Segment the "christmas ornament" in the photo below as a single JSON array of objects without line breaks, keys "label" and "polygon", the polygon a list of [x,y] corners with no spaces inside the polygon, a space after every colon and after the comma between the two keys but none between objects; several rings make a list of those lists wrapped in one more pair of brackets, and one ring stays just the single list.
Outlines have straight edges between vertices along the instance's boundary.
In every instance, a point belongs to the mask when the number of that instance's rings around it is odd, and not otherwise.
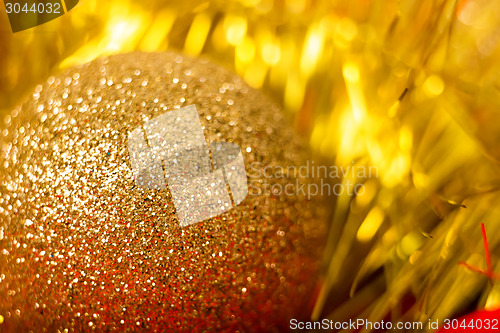
[{"label": "christmas ornament", "polygon": [[[320,203],[301,194],[251,191],[243,201],[228,211],[199,223],[181,227],[168,189],[148,189],[136,185],[127,145],[130,132],[156,117],[192,104],[196,107],[207,142],[226,141],[236,143],[241,149],[250,184],[257,185],[266,180],[257,166],[303,164],[307,155],[276,106],[233,74],[204,60],[197,60],[174,53],[133,53],[102,58],[52,77],[37,87],[27,101],[7,115],[1,135],[0,190],[0,324],[2,331],[113,331],[136,330],[163,331],[169,330],[200,331],[209,329],[227,331],[276,331],[286,328],[291,318],[306,318],[321,249],[325,212]],[[289,179],[283,177],[272,180],[279,185],[288,184]],[[251,174],[248,165],[255,166]]]}]

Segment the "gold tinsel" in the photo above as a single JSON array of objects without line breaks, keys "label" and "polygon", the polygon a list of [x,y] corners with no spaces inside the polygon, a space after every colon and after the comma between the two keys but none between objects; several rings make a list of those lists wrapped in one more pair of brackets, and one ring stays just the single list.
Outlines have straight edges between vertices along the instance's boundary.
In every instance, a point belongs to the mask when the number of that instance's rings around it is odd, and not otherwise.
[{"label": "gold tinsel", "polygon": [[137,50],[148,51],[179,50],[194,56],[208,57],[239,73],[251,86],[261,89],[281,103],[298,131],[308,139],[313,150],[333,166],[366,165],[378,167],[378,177],[366,181],[364,194],[357,197],[343,195],[331,200],[333,212],[320,291],[312,315],[312,319],[327,318],[337,321],[360,318],[378,321],[389,316],[393,322],[452,317],[477,308],[494,308],[500,305],[499,284],[458,265],[459,260],[485,268],[480,222],[486,225],[494,265],[498,262],[500,201],[497,189],[500,183],[500,149],[496,146],[498,138],[500,47],[500,3],[492,0],[369,1],[266,0],[161,2],[107,1],[85,0],[64,16],[34,29],[12,34],[5,13],[0,18],[0,108],[2,116],[39,82],[50,74],[75,64],[81,64],[100,56]]}]

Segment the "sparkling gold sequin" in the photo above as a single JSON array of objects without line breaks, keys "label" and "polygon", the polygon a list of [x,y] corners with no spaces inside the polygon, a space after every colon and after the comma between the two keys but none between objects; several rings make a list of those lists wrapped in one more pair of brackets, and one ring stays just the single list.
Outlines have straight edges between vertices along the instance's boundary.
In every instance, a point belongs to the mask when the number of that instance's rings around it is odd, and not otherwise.
[{"label": "sparkling gold sequin", "polygon": [[324,227],[324,212],[319,204],[298,196],[249,194],[242,204],[219,216],[184,228],[179,226],[169,191],[141,189],[135,186],[127,150],[128,133],[155,116],[191,104],[196,105],[207,141],[232,141],[241,146],[247,167],[254,162],[264,165],[300,165],[306,157],[303,149],[281,115],[278,108],[236,76],[204,60],[196,60],[172,53],[136,53],[103,58],[52,77],[38,87],[28,100],[3,120],[5,125],[0,138],[0,295],[1,328],[12,331],[40,330],[59,331],[146,329],[163,331],[175,329],[243,331],[277,330],[286,326],[290,319],[307,315]]}]

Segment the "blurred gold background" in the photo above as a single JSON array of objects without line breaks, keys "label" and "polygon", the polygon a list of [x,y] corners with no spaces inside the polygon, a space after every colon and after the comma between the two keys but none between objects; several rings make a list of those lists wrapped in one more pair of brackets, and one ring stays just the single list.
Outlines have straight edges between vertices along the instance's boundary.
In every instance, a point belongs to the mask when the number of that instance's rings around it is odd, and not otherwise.
[{"label": "blurred gold background", "polygon": [[[194,56],[207,57],[239,74],[252,86],[263,91],[282,105],[291,123],[308,140],[313,151],[329,164],[341,166],[358,165],[376,166],[379,171],[377,178],[365,180],[366,192],[358,197],[343,195],[332,201],[333,214],[328,245],[325,251],[325,274],[319,281],[319,294],[312,313],[313,319],[328,318],[338,321],[353,318],[403,320],[422,320],[450,317],[479,308],[500,307],[500,284],[458,265],[459,260],[485,269],[480,223],[485,222],[493,263],[499,273],[500,220],[500,176],[498,140],[500,136],[500,3],[493,0],[402,0],[398,1],[366,0],[266,0],[165,2],[109,1],[86,0],[62,17],[38,27],[12,34],[4,9],[0,15],[0,113],[2,117],[41,81],[63,68],[87,62],[100,56],[137,50],[148,51],[178,50]],[[341,182],[357,181],[348,175]]]}]

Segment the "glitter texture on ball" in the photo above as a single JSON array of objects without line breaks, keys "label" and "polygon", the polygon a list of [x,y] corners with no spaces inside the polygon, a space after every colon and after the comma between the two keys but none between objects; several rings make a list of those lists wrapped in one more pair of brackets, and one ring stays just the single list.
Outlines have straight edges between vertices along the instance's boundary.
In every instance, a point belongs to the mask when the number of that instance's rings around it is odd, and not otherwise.
[{"label": "glitter texture on ball", "polygon": [[[280,331],[288,328],[290,319],[308,317],[325,229],[326,208],[319,201],[300,194],[262,193],[253,185],[241,204],[220,215],[186,227],[180,227],[169,190],[146,189],[135,186],[126,141],[130,132],[156,116],[190,105],[196,105],[207,142],[224,141],[236,143],[241,148],[250,185],[262,183],[262,173],[255,171],[269,165],[302,165],[307,158],[306,150],[281,115],[279,108],[233,74],[207,61],[172,53],[132,53],[99,59],[49,78],[35,89],[26,102],[6,116],[0,136],[0,284],[0,315],[4,318],[0,328],[7,331],[163,331]],[[274,179],[277,184],[285,185],[291,180],[285,177]]]}]

